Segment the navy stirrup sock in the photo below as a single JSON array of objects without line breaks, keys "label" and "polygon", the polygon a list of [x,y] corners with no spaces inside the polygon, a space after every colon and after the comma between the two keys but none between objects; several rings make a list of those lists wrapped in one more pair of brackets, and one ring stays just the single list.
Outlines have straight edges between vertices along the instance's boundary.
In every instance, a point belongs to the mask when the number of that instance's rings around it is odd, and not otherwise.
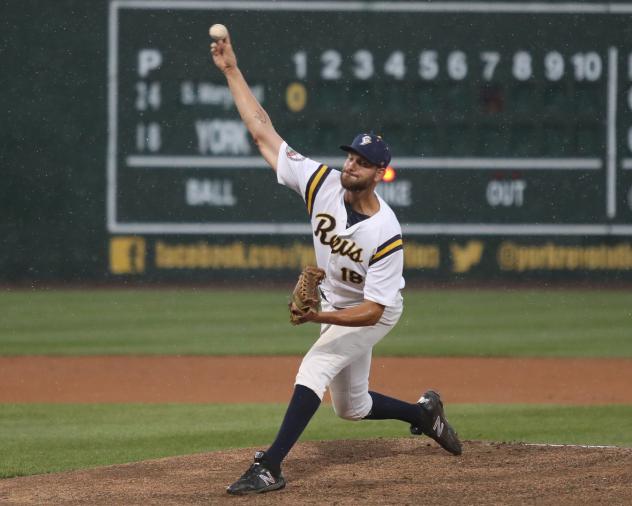
[{"label": "navy stirrup sock", "polygon": [[417,404],[409,403],[371,391],[368,392],[373,401],[373,405],[371,411],[364,419],[380,420],[387,419],[395,419],[414,424],[419,424],[420,411]]},{"label": "navy stirrup sock", "polygon": [[278,472],[281,463],[298,439],[317,410],[321,402],[320,398],[311,389],[301,385],[296,385],[285,415],[284,419],[275,440],[266,452],[266,462],[273,468],[272,470]]}]

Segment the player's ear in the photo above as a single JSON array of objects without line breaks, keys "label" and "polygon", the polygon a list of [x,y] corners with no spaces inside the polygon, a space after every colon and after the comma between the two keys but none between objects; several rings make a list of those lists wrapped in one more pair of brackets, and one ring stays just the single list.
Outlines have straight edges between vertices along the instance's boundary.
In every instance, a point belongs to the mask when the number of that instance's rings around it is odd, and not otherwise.
[{"label": "player's ear", "polygon": [[383,179],[386,169],[384,168],[378,168],[376,171],[374,178],[374,181],[378,183]]}]

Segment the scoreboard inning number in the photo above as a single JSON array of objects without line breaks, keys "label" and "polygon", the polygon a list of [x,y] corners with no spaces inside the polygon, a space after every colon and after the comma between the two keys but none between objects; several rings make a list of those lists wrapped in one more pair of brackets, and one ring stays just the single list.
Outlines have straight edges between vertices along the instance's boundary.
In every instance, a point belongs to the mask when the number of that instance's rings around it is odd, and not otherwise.
[{"label": "scoreboard inning number", "polygon": [[[351,55],[351,65],[345,69],[343,54],[335,49],[329,49],[322,52],[319,57],[320,66],[317,70],[319,77],[324,80],[336,80],[350,78],[361,80],[371,79],[381,70],[384,76],[396,80],[401,80],[412,74],[425,81],[436,80],[443,71],[448,79],[458,81],[471,77],[478,78],[484,81],[492,81],[501,61],[505,57],[498,51],[483,51],[478,54],[478,58],[469,58],[465,51],[456,50],[443,55],[437,50],[429,49],[420,51],[416,63],[412,61],[407,64],[405,51],[395,50],[382,62],[378,61],[369,49],[361,49]],[[507,57],[512,77],[519,81],[526,81],[541,73],[546,80],[553,82],[559,81],[569,72],[575,81],[597,81],[602,77],[603,62],[599,53],[594,51],[575,53],[566,57],[558,51],[548,51],[539,62],[529,51],[519,51]],[[298,51],[292,55],[296,79],[308,79],[308,55],[306,51]]]}]

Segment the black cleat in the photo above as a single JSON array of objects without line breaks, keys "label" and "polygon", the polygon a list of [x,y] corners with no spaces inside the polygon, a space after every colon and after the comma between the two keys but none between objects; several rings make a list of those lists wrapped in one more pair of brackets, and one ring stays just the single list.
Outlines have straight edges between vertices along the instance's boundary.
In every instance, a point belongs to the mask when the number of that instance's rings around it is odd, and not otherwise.
[{"label": "black cleat", "polygon": [[227,493],[234,495],[244,495],[262,493],[284,488],[286,483],[280,469],[276,472],[272,470],[266,461],[265,453],[261,451],[257,451],[254,458],[254,462],[246,472],[235,482],[227,488]]},{"label": "black cleat", "polygon": [[411,434],[418,435],[425,434],[437,442],[444,449],[454,455],[460,455],[462,452],[462,447],[457,434],[448,422],[445,416],[441,399],[439,394],[433,390],[429,390],[419,399],[418,404],[422,412],[422,420],[418,426],[411,425],[410,430]]}]

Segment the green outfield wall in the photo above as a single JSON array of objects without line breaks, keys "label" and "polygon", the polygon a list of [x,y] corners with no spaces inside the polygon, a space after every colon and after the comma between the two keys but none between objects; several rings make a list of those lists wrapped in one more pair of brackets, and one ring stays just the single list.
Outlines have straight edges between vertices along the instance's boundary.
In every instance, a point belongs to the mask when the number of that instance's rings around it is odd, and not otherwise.
[{"label": "green outfield wall", "polygon": [[406,278],[419,281],[603,281],[632,280],[632,2],[223,2],[182,0],[20,1],[0,0],[0,170],[0,283],[85,281],[176,282],[290,278],[313,257],[306,213],[299,197],[276,183],[241,123],[223,78],[210,62],[208,27],[217,21],[229,26],[243,72],[282,137],[300,153],[340,169],[344,157],[337,147],[365,129],[381,133],[394,150],[390,178],[377,189],[399,216],[404,229]]}]

